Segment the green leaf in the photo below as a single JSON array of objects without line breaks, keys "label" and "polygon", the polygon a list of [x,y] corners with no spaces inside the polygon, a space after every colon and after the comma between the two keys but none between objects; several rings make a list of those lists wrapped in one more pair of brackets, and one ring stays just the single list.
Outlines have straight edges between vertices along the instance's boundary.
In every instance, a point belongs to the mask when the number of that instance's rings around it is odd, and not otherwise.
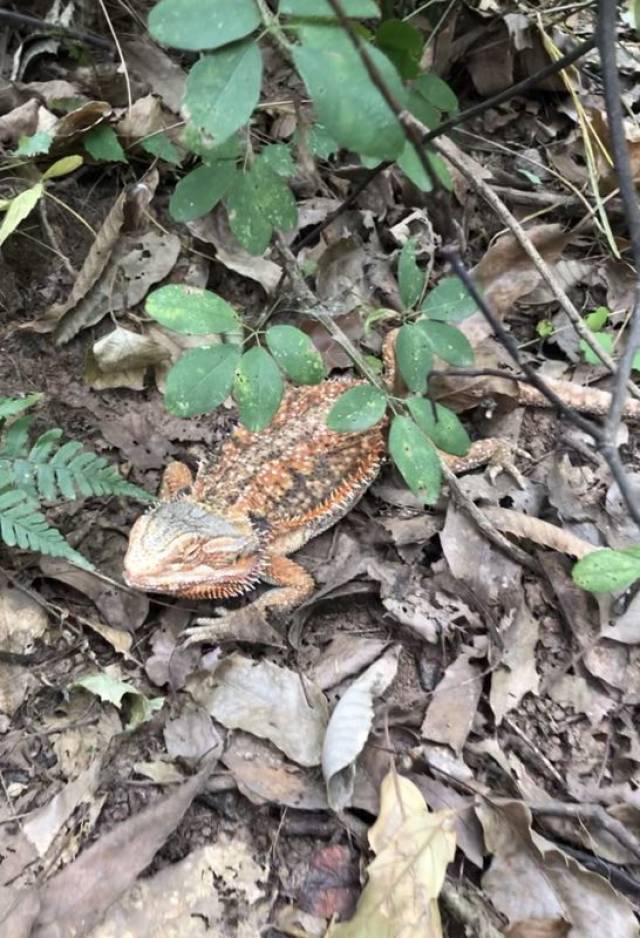
[{"label": "green leaf", "polygon": [[[339,145],[331,136],[323,125],[316,123],[309,128],[307,134],[306,141],[309,152],[318,159],[327,160],[339,150]],[[294,135],[294,142],[299,146],[301,135],[299,128]]]},{"label": "green leaf", "polygon": [[52,135],[44,131],[40,131],[30,136],[24,136],[20,137],[19,144],[13,155],[18,156],[30,157],[48,153],[53,141]]},{"label": "green leaf", "polygon": [[398,276],[400,296],[405,310],[412,309],[421,297],[425,281],[425,274],[418,266],[415,259],[416,253],[416,241],[415,237],[409,237],[405,243],[400,254],[398,264]]},{"label": "green leaf", "polygon": [[419,427],[433,442],[437,447],[445,452],[461,457],[466,455],[472,444],[466,430],[455,413],[438,403],[434,404],[430,401],[423,398],[407,398],[406,403],[413,418]]},{"label": "green leaf", "polygon": [[440,122],[441,116],[440,111],[427,101],[415,91],[410,91],[407,106],[409,111],[422,123],[429,129],[435,129]]},{"label": "green leaf", "polygon": [[159,42],[177,48],[187,50],[197,50],[218,48],[246,36],[260,24],[261,20],[255,0],[205,0],[162,0],[150,11],[148,23],[151,35]]},{"label": "green leaf", "polygon": [[175,221],[184,222],[199,218],[209,213],[214,207],[227,193],[236,179],[237,171],[234,163],[230,161],[224,161],[211,165],[203,164],[190,172],[179,181],[170,199],[169,210]]},{"label": "green leaf", "polygon": [[[340,145],[358,153],[382,159],[395,159],[402,151],[405,139],[403,128],[371,80],[358,54],[347,35],[339,27],[325,25],[304,29],[304,45],[294,46],[292,52],[296,66],[313,101],[317,119]],[[406,104],[407,95],[394,67],[384,54],[366,42],[366,49],[382,80],[402,107]]]},{"label": "green leaf", "polygon": [[[594,365],[602,365],[602,361],[587,343],[584,339],[580,339],[579,346],[581,352],[586,363]],[[599,346],[609,353],[613,350],[614,338],[610,333],[594,332],[593,337]]]},{"label": "green leaf", "polygon": [[0,226],[0,246],[7,239],[24,219],[28,216],[40,199],[44,191],[43,182],[39,182],[20,193],[11,200]]},{"label": "green leaf", "polygon": [[555,330],[554,323],[550,320],[542,320],[537,323],[536,328],[537,333],[540,338],[544,339],[548,338],[554,334]]},{"label": "green leaf", "polygon": [[422,305],[422,312],[430,318],[438,320],[459,323],[477,311],[477,307],[475,302],[460,279],[455,276],[443,278],[434,289],[429,292]]},{"label": "green leaf", "polygon": [[187,78],[184,108],[194,124],[208,133],[218,142],[226,140],[237,130],[249,121],[259,99],[262,77],[262,56],[258,46],[252,39],[219,49],[213,53],[203,56],[192,68]]},{"label": "green leaf", "polygon": [[0,420],[16,415],[33,406],[42,399],[44,395],[40,392],[35,392],[22,398],[16,398],[0,397]]},{"label": "green leaf", "polygon": [[610,312],[608,308],[604,306],[600,306],[593,311],[584,318],[585,325],[593,332],[599,332],[604,327],[608,320],[610,315]]},{"label": "green leaf", "polygon": [[325,366],[321,355],[309,337],[298,328],[288,325],[277,325],[268,329],[266,333],[266,342],[277,364],[285,373],[289,377],[298,384],[313,385],[322,381],[325,375]]},{"label": "green leaf", "polygon": [[182,160],[181,154],[169,137],[165,132],[158,132],[150,136],[143,138],[138,141],[139,145],[147,152],[156,157],[172,165],[179,166]]},{"label": "green leaf", "polygon": [[233,387],[233,396],[239,408],[240,421],[249,431],[256,432],[269,425],[279,407],[284,389],[283,381],[279,370],[272,356],[265,349],[255,346],[241,356]]},{"label": "green leaf", "polygon": [[269,168],[273,172],[279,176],[286,178],[290,177],[296,173],[296,167],[289,146],[285,144],[270,144],[263,148],[258,157],[258,161]]},{"label": "green leaf", "polygon": [[389,451],[394,462],[408,486],[417,497],[427,504],[434,504],[438,499],[442,482],[442,471],[439,457],[433,445],[411,418],[404,416],[394,416],[389,435]]},{"label": "green leaf", "polygon": [[456,328],[448,324],[432,320],[422,319],[417,321],[417,325],[425,336],[433,353],[447,363],[461,367],[465,367],[472,364],[474,360],[473,348],[464,334]]},{"label": "green leaf", "polygon": [[343,432],[356,432],[368,429],[378,423],[384,416],[387,404],[386,396],[382,391],[370,384],[364,383],[348,390],[338,398],[332,407],[327,418],[327,425],[331,430]]},{"label": "green leaf", "polygon": [[83,145],[91,157],[97,160],[108,162],[129,162],[115,132],[112,127],[104,122],[90,129],[84,136]]},{"label": "green leaf", "polygon": [[457,97],[448,84],[433,73],[425,73],[416,80],[413,87],[416,92],[425,100],[440,111],[445,112],[456,112],[459,106]]},{"label": "green leaf", "polygon": [[120,710],[122,708],[125,697],[129,697],[129,718],[125,728],[130,731],[150,719],[155,712],[162,708],[165,698],[161,697],[153,698],[148,698],[133,685],[127,682],[122,681],[107,671],[85,676],[75,681],[70,687],[84,689],[96,696],[103,702],[110,703]]},{"label": "green leaf", "polygon": [[251,253],[256,255],[263,253],[269,243],[274,228],[285,231],[295,227],[297,220],[297,208],[295,199],[287,184],[266,165],[257,160],[247,173],[238,174],[235,182],[225,199],[231,229],[242,245]]},{"label": "green leaf", "polygon": [[[421,191],[430,192],[432,188],[432,178],[426,171],[414,145],[410,142],[406,142],[402,152],[396,161],[398,165],[408,177]],[[428,164],[437,180],[449,191],[452,187],[452,180],[444,160],[437,154],[425,148],[424,154]]]},{"label": "green leaf", "polygon": [[167,328],[183,334],[197,334],[220,333],[237,331],[240,325],[236,312],[227,301],[210,291],[181,284],[172,284],[160,288],[147,296],[145,307],[147,314]]},{"label": "green leaf", "polygon": [[187,417],[212,411],[229,396],[240,354],[239,349],[233,345],[222,344],[215,346],[193,349],[184,353],[167,373],[165,392],[165,405],[170,412],[181,417]]},{"label": "green leaf", "polygon": [[376,35],[376,44],[388,57],[396,67],[402,79],[414,79],[419,73],[419,64],[424,43],[421,35],[415,28],[405,21],[397,19],[386,19],[378,28]]},{"label": "green leaf", "polygon": [[201,157],[205,163],[209,165],[230,160],[237,161],[244,153],[245,147],[238,133],[234,134],[222,143],[218,144],[212,143],[209,137],[192,124],[188,124],[181,133],[180,141],[183,146],[192,153]]},{"label": "green leaf", "polygon": [[397,335],[395,346],[395,354],[400,373],[409,390],[420,393],[426,389],[426,378],[432,367],[433,359],[431,348],[426,336],[418,326],[411,324],[405,324],[400,329]]},{"label": "green leaf", "polygon": [[79,168],[83,164],[84,160],[82,156],[78,154],[73,154],[62,158],[53,163],[43,174],[42,179],[47,180],[67,175]]},{"label": "green leaf", "polygon": [[[335,18],[335,12],[327,0],[280,0],[279,14],[310,18]],[[342,9],[349,18],[377,18],[381,15],[375,0],[341,0]]]},{"label": "green leaf", "polygon": [[585,556],[573,567],[572,576],[575,583],[583,589],[596,593],[603,593],[624,589],[640,578],[640,550],[636,547],[623,550],[617,550],[607,549],[597,550]]}]

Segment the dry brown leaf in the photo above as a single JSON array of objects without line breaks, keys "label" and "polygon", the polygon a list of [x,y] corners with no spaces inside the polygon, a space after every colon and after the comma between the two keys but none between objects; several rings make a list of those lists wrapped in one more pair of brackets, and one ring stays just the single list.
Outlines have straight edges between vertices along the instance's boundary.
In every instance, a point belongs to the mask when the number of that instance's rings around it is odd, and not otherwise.
[{"label": "dry brown leaf", "polygon": [[308,675],[313,682],[323,690],[336,686],[349,677],[359,672],[382,654],[389,643],[383,640],[341,633],[334,637],[329,645],[322,653],[310,669]]},{"label": "dry brown leaf", "polygon": [[87,351],[85,362],[84,379],[88,385],[96,390],[119,387],[124,387],[134,390],[143,390],[147,368],[152,365],[157,365],[170,360],[170,353],[166,348],[149,336],[142,335],[117,326],[115,329],[95,342],[92,348]]},{"label": "dry brown leaf", "polygon": [[122,43],[124,55],[128,68],[146,82],[153,93],[159,94],[168,108],[175,114],[179,114],[186,87],[186,74],[174,60],[156,45],[147,39],[143,38],[126,41]]},{"label": "dry brown leaf", "polygon": [[116,124],[118,137],[127,145],[132,145],[141,138],[145,138],[163,130],[164,124],[161,104],[158,98],[150,94],[134,101],[132,106]]},{"label": "dry brown leaf", "polygon": [[8,147],[17,145],[21,137],[33,135],[36,131],[38,122],[39,101],[35,97],[14,108],[8,113],[0,117],[0,142]]},{"label": "dry brown leaf", "polygon": [[490,869],[483,877],[482,885],[497,909],[507,917],[510,925],[532,918],[565,919],[573,925],[570,934],[578,938],[600,938],[604,932],[617,938],[637,938],[637,922],[628,901],[613,889],[606,879],[581,867],[577,861],[531,829],[531,814],[523,803],[513,801],[490,804],[486,800],[476,809],[484,830],[487,848],[493,856]]},{"label": "dry brown leaf", "polygon": [[592,544],[555,525],[516,511],[495,507],[489,507],[483,510],[500,531],[531,540],[537,545],[546,547],[579,559],[599,548]]},{"label": "dry brown leaf", "polygon": [[249,278],[261,284],[267,294],[272,294],[281,283],[283,272],[281,267],[270,259],[249,254],[239,243],[229,228],[226,212],[216,209],[202,218],[187,223],[188,230],[197,238],[215,246],[217,260],[230,270]]},{"label": "dry brown leaf", "polygon": [[478,654],[463,651],[446,670],[444,676],[434,690],[421,729],[422,738],[448,745],[459,755],[463,748],[475,717],[482,689],[482,668],[471,660]]},{"label": "dry brown leaf", "polygon": [[536,669],[535,650],[539,635],[539,620],[534,617],[522,597],[518,607],[510,610],[507,623],[501,623],[499,629],[503,642],[503,649],[499,663],[492,674],[489,702],[495,717],[496,724],[500,725],[505,715],[517,707],[527,693],[538,694],[540,679]]},{"label": "dry brown leaf", "polygon": [[505,938],[566,938],[571,928],[570,924],[563,919],[529,919],[515,923],[505,931]]}]

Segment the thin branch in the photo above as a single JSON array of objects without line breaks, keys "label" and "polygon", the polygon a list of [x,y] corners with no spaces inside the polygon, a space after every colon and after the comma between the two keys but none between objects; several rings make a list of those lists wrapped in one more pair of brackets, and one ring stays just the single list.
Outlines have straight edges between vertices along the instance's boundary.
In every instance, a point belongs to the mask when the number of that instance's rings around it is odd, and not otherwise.
[{"label": "thin branch", "polygon": [[76,30],[62,25],[49,23],[39,18],[24,14],[0,8],[0,21],[20,27],[25,27],[63,38],[80,41],[113,52],[113,42],[96,35]]},{"label": "thin branch", "polygon": [[635,301],[627,337],[627,344],[618,364],[611,405],[605,426],[606,441],[609,446],[615,447],[618,429],[626,396],[626,386],[631,374],[634,358],[640,346],[640,211],[635,183],[631,168],[625,134],[621,98],[621,90],[616,62],[616,41],[617,7],[615,0],[599,0],[597,33],[601,62],[604,93],[611,144],[621,197],[629,234],[636,275]]},{"label": "thin branch", "polygon": [[547,803],[528,805],[532,813],[541,816],[568,818],[573,818],[583,823],[589,822],[604,830],[617,840],[619,844],[635,857],[636,862],[640,862],[640,842],[620,821],[608,814],[600,804],[577,804],[552,801]]},{"label": "thin branch", "polygon": [[[568,67],[592,50],[596,45],[596,39],[592,38],[582,43],[573,50],[532,75],[497,94],[452,116],[422,136],[422,143],[427,144],[451,130],[489,110],[534,87],[540,82]],[[386,161],[368,172],[337,209],[310,230],[295,246],[297,252],[311,243],[337,218],[352,206],[361,194],[380,173],[391,166],[392,162]]]},{"label": "thin branch", "polygon": [[131,112],[133,104],[131,84],[127,65],[121,45],[106,6],[104,0],[98,0],[101,9],[106,21],[111,34],[119,56],[123,71],[127,94],[128,106],[128,112]]}]

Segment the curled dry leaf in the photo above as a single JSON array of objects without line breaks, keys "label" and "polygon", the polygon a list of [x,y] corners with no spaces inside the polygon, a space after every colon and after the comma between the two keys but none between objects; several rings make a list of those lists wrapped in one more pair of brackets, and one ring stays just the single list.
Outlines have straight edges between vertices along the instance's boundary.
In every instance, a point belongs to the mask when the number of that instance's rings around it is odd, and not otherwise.
[{"label": "curled dry leaf", "polygon": [[333,711],[327,727],[322,750],[322,769],[326,784],[329,804],[336,811],[343,810],[351,801],[355,778],[355,761],[367,741],[374,717],[373,700],[387,689],[395,677],[401,649],[401,645],[395,645],[390,648],[355,681],[343,695]]},{"label": "curled dry leaf", "polygon": [[241,729],[258,737],[268,739],[299,765],[311,766],[320,764],[328,710],[326,699],[319,688],[290,669],[279,667],[268,661],[258,662],[240,655],[234,654],[223,660],[212,674],[196,673],[189,680],[187,686],[190,693],[215,719],[230,729]]},{"label": "curled dry leaf", "polygon": [[149,366],[162,364],[170,359],[170,353],[166,348],[149,336],[142,335],[123,328],[118,327],[98,340],[88,352],[85,364],[84,378],[87,383],[96,390],[103,390],[107,388],[126,387],[135,390],[143,390],[146,370]]},{"label": "curled dry leaf", "polygon": [[311,668],[309,675],[312,680],[323,690],[333,687],[370,664],[383,653],[389,642],[382,640],[340,633],[333,638],[330,644]]},{"label": "curled dry leaf", "polygon": [[554,844],[531,830],[531,814],[524,804],[515,801],[492,804],[485,802],[476,809],[484,830],[487,849],[493,856],[490,869],[483,877],[482,885],[497,909],[513,924],[532,918],[565,919],[571,923],[576,938],[601,938],[603,933],[621,938],[637,938],[637,923],[629,902],[616,891],[605,878],[588,871]]},{"label": "curled dry leaf", "polygon": [[417,787],[410,781],[391,770],[382,782],[379,817],[369,832],[369,842],[376,856],[367,869],[368,878],[353,918],[348,922],[330,927],[326,938],[359,938],[363,935],[405,935],[409,938],[429,937],[442,938],[442,929],[437,899],[444,882],[447,865],[454,859],[456,843],[453,812],[441,811],[435,814],[430,813]]}]

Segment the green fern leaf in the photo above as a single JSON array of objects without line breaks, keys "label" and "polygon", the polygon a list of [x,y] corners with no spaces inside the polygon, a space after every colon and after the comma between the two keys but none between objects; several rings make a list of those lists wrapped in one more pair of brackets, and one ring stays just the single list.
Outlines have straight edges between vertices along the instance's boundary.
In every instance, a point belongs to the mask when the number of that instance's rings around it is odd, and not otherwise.
[{"label": "green fern leaf", "polygon": [[94,570],[93,565],[78,552],[71,547],[60,532],[49,524],[45,516],[39,511],[36,503],[21,490],[0,491],[0,538],[10,547],[16,546],[53,556],[62,557],[85,569]]},{"label": "green fern leaf", "polygon": [[0,421],[9,417],[14,416],[29,408],[39,401],[44,396],[40,393],[34,393],[22,398],[14,398],[0,397]]}]

